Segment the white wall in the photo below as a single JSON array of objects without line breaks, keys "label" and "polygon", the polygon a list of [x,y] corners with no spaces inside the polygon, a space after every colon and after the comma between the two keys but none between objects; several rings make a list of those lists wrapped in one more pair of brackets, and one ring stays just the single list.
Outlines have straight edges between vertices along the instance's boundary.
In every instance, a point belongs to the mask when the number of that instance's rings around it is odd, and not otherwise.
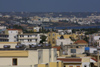
[{"label": "white wall", "polygon": [[69,39],[57,39],[56,41],[56,45],[60,46],[62,41],[63,45],[67,45],[72,43],[73,42]]},{"label": "white wall", "polygon": [[56,48],[52,48],[51,51],[51,62],[53,62],[57,60],[57,49]]},{"label": "white wall", "polygon": [[[18,65],[19,66],[24,65],[28,66],[26,65],[33,65],[34,66],[36,64],[42,63],[42,59],[43,57],[41,55],[42,51],[40,50],[30,50],[28,54],[30,55],[27,57],[0,57],[0,66],[4,66],[2,65],[8,66],[12,66],[12,58],[17,58],[18,62],[17,61]],[[38,55],[39,56],[41,56],[40,61],[39,63]]]},{"label": "white wall", "polygon": [[[74,48],[76,49],[76,53],[74,53],[75,54],[81,54],[86,51],[85,50],[84,48]],[[71,49],[75,49],[73,48],[68,48],[68,55],[72,55],[73,54],[72,52],[71,54]]]},{"label": "white wall", "polygon": [[18,30],[8,30],[9,38],[9,42],[17,42],[17,40]]},{"label": "white wall", "polygon": [[94,51],[97,51],[97,48],[90,48],[90,53],[94,53]]},{"label": "white wall", "polygon": [[100,36],[94,36],[93,40],[94,39],[95,40],[99,40]]},{"label": "white wall", "polygon": [[82,67],[85,67],[86,64],[86,67],[91,67],[89,65],[91,64],[88,62],[83,62],[82,65]]},{"label": "white wall", "polygon": [[[49,49],[43,49],[43,63],[49,63],[51,60],[51,50]],[[46,59],[45,60],[45,58],[46,58]]]}]

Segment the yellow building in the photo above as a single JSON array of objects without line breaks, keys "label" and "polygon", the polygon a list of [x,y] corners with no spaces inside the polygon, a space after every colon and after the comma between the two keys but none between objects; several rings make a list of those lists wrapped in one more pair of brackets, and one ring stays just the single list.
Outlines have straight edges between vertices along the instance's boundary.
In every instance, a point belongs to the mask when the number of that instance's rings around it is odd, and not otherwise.
[{"label": "yellow building", "polygon": [[49,32],[48,35],[48,44],[49,42],[52,46],[56,46],[56,40],[61,38],[61,39],[65,38],[64,39],[70,38],[70,35],[60,35],[59,33],[53,32]]},{"label": "yellow building", "polygon": [[[16,67],[14,66],[19,67],[62,67],[61,63],[59,62],[61,61],[57,61],[57,56],[55,55],[57,55],[56,51],[58,51],[54,48],[45,48],[47,47],[44,48],[40,47],[42,48],[37,49],[39,48],[34,48],[30,49],[32,48],[22,49],[18,49],[12,48],[8,49],[0,48],[0,67]],[[53,64],[55,64],[58,63],[57,66],[53,66]]]},{"label": "yellow building", "polygon": [[66,43],[64,42],[67,41],[70,43],[73,43],[69,40],[70,41],[66,40],[63,39],[70,39],[70,37],[73,39],[77,40],[81,38],[81,37],[85,35],[83,33],[79,34],[65,34],[61,35],[60,33],[53,32],[49,32],[48,35],[48,44],[49,42],[52,46],[56,46],[57,44],[57,40],[60,41],[59,39],[62,39],[62,42]]}]

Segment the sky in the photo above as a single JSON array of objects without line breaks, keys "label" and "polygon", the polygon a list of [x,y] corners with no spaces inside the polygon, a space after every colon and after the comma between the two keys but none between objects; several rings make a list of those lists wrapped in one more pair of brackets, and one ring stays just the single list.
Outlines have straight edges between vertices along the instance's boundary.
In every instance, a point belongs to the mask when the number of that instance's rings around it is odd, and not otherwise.
[{"label": "sky", "polygon": [[0,0],[0,12],[11,12],[12,11],[19,12],[23,11],[24,12],[97,12],[95,11],[100,12],[100,0]]}]

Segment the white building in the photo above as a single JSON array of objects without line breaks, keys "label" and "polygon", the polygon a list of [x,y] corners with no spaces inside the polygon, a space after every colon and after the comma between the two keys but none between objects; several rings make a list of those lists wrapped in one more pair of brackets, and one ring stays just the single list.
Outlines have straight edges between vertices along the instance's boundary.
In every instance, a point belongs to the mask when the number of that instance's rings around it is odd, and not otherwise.
[{"label": "white building", "polygon": [[0,14],[0,18],[1,17],[4,15]]},{"label": "white building", "polygon": [[94,36],[93,40],[94,39],[96,41],[100,39],[100,36]]},{"label": "white building", "polygon": [[41,27],[35,26],[37,27],[33,27],[34,32],[39,32]]},{"label": "white building", "polygon": [[35,34],[37,33],[33,34],[35,33],[25,33],[23,34],[19,34],[18,37],[18,42],[21,42],[21,44],[30,45],[34,44],[35,45],[40,42],[40,34]]},{"label": "white building", "polygon": [[68,39],[58,39],[57,38],[56,43],[59,47],[61,44],[66,45],[73,43],[71,40],[72,39],[66,38]]},{"label": "white building", "polygon": [[9,42],[17,42],[17,36],[18,34],[22,34],[23,33],[21,29],[7,29],[7,32],[9,36],[9,38],[8,36]]},{"label": "white building", "polygon": [[6,29],[6,26],[0,26],[0,29]]}]

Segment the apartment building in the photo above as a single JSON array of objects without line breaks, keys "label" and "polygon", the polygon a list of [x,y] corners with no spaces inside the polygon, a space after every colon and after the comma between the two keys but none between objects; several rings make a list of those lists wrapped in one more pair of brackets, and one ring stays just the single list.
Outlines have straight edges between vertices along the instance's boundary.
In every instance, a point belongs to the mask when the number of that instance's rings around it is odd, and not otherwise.
[{"label": "apartment building", "polygon": [[4,34],[0,34],[0,42],[17,42],[17,36],[18,34],[22,34],[23,33],[21,29],[6,29]]},{"label": "apartment building", "polygon": [[7,34],[0,34],[0,42],[9,42],[9,35]]},{"label": "apartment building", "polygon": [[0,26],[0,31],[2,29],[6,29],[6,26]]},{"label": "apartment building", "polygon": [[34,44],[35,45],[39,43],[40,41],[40,34],[34,33],[23,33],[25,34],[20,34],[17,36],[18,42],[21,42],[21,44],[30,45]]},{"label": "apartment building", "polygon": [[6,32],[4,33],[9,35],[8,40],[9,38],[9,42],[17,42],[17,35],[19,34],[23,34],[23,31],[20,29],[8,29],[5,31]]},{"label": "apartment building", "polygon": [[4,34],[0,34],[0,42],[20,42],[21,44],[30,45],[34,44],[35,45],[39,43],[40,41],[40,34],[36,33],[22,33],[24,32],[20,29],[7,29]]}]

